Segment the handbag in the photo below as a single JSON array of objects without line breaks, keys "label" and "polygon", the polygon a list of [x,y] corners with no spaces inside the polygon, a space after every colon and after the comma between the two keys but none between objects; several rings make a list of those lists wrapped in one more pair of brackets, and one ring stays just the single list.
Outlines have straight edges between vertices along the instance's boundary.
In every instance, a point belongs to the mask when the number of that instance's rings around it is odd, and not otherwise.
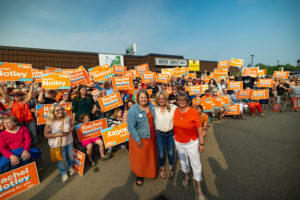
[{"label": "handbag", "polygon": [[[59,147],[57,148],[52,148],[48,149],[50,150],[50,157],[52,162],[63,161],[62,150],[64,149],[61,147],[62,139],[62,135],[60,138]],[[63,118],[62,130],[62,134],[63,134],[64,126],[64,120]]]}]

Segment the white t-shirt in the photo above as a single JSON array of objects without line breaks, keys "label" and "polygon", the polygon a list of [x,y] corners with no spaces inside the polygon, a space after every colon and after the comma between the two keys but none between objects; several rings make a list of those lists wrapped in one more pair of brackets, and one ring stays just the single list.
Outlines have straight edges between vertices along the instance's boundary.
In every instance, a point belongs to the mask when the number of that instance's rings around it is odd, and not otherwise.
[{"label": "white t-shirt", "polygon": [[163,114],[157,106],[155,106],[155,126],[156,130],[158,130],[163,132],[167,132],[173,129],[173,121],[174,113],[177,107],[176,105],[170,104],[170,111],[166,110]]},{"label": "white t-shirt", "polygon": [[[58,134],[62,133],[62,124],[62,120],[54,120],[51,125],[50,124],[52,130],[52,134]],[[60,137],[56,137],[54,138],[48,138],[48,143],[51,148],[57,148],[59,147]],[[70,134],[67,136],[62,137],[62,139],[61,146],[64,147],[73,142],[73,139],[72,134]],[[70,128],[70,122],[69,124],[70,119],[69,116],[66,116],[64,120],[64,130],[63,132],[67,132]]]}]

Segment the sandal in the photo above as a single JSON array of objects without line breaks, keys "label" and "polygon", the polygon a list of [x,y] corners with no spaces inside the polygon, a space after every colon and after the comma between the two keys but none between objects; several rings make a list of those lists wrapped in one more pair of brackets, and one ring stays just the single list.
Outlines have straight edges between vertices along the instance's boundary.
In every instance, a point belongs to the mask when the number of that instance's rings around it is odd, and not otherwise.
[{"label": "sandal", "polygon": [[169,178],[173,178],[174,176],[174,172],[172,168],[169,168],[169,172],[168,176]]},{"label": "sandal", "polygon": [[184,180],[183,178],[182,185],[183,187],[187,187],[188,186],[188,182],[189,180],[190,179],[186,178]]},{"label": "sandal", "polygon": [[[136,177],[136,185],[140,187],[143,185],[143,179],[144,181],[143,177]],[[142,183],[137,183],[140,182]]]},{"label": "sandal", "polygon": [[166,173],[164,168],[160,168],[160,178],[164,179],[165,177],[166,179]]},{"label": "sandal", "polygon": [[201,196],[200,194],[202,193],[203,195],[202,191],[203,190],[197,190],[198,192],[198,199],[201,200],[205,200],[205,196],[204,195]]}]

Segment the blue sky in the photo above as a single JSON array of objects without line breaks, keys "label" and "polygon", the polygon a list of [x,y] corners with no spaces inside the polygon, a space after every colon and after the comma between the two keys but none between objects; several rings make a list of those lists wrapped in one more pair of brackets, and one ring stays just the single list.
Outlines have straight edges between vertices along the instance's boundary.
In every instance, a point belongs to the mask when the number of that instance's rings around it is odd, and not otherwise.
[{"label": "blue sky", "polygon": [[281,64],[289,63],[296,66],[296,60],[300,58],[300,1],[296,0],[202,0],[195,1],[161,0],[128,0],[124,1],[102,0],[67,1],[59,0],[44,1],[26,0],[0,0],[0,45],[81,51],[111,53],[124,53],[126,48],[135,42],[137,46],[137,55],[144,55],[150,53],[159,53],[177,55],[182,55],[188,59],[213,60],[221,60],[233,58],[240,58],[245,60],[245,66],[250,62],[250,55],[254,54],[254,64],[259,63],[275,65],[279,59]]}]

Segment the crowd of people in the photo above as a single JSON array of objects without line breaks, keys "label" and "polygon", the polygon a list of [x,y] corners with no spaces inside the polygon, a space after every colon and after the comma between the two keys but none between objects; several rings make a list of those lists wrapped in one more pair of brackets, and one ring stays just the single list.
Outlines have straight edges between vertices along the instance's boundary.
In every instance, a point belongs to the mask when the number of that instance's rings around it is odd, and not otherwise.
[{"label": "crowd of people", "polygon": [[[98,145],[101,159],[106,160],[112,158],[113,150],[120,149],[129,150],[130,163],[132,171],[136,176],[136,185],[142,186],[145,178],[154,178],[158,175],[161,179],[174,177],[175,150],[185,177],[181,182],[184,187],[188,186],[190,166],[193,172],[193,178],[196,182],[199,199],[205,199],[201,188],[202,174],[200,155],[204,150],[205,138],[212,123],[219,120],[225,120],[229,118],[241,119],[245,120],[248,112],[253,118],[257,114],[264,118],[263,109],[268,109],[272,103],[282,104],[280,112],[286,112],[288,104],[292,98],[300,97],[300,79],[294,76],[287,80],[274,79],[273,87],[269,89],[269,99],[258,100],[244,99],[237,98],[238,90],[227,90],[227,84],[231,81],[243,81],[243,89],[259,89],[256,84],[258,78],[250,77],[236,77],[232,75],[226,78],[216,80],[212,78],[207,82],[200,78],[184,77],[172,77],[168,83],[159,83],[152,79],[148,84],[142,82],[140,78],[133,79],[133,89],[114,91],[111,82],[95,83],[91,86],[79,85],[73,87],[69,90],[43,90],[41,83],[29,83],[19,82],[1,83],[0,90],[0,124],[2,130],[0,134],[0,173],[3,173],[35,160],[39,169],[43,169],[40,147],[44,138],[48,139],[48,144],[50,148],[62,147],[63,160],[56,162],[63,181],[68,180],[71,175],[75,173],[73,166],[73,147],[86,150],[88,160],[91,166],[96,166],[93,154],[93,144]],[[111,148],[105,149],[102,137],[97,137],[79,142],[75,129],[75,125],[103,118],[107,118],[109,128],[127,122],[130,135],[129,141]],[[114,93],[119,92],[124,105],[104,113],[97,99]],[[35,107],[40,104],[52,104],[48,112],[45,125],[37,125],[36,120],[38,114]],[[203,101],[213,102],[223,97],[227,99],[227,103],[206,111],[202,105]],[[197,85],[207,85],[207,89],[203,93],[197,92],[191,96],[186,88]],[[226,115],[227,105],[239,104],[240,114],[231,116]],[[66,109],[61,105],[64,103],[72,103],[72,116],[67,115]],[[99,93],[92,95],[96,88]],[[159,163],[157,164],[157,155]]]}]

